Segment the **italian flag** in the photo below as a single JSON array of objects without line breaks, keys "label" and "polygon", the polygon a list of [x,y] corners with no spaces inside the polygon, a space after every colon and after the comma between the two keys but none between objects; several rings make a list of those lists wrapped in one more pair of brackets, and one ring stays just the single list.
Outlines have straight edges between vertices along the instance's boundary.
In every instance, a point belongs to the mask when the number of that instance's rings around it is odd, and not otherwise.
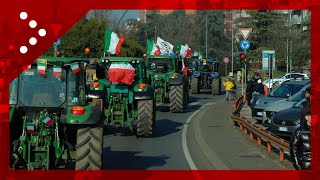
[{"label": "italian flag", "polygon": [[119,82],[129,85],[131,85],[133,81],[134,77],[135,70],[132,66],[131,64],[111,64],[111,65],[108,71],[109,79],[110,82],[120,83]]},{"label": "italian flag", "polygon": [[104,51],[113,54],[120,54],[121,46],[125,39],[124,37],[118,37],[118,35],[107,28],[105,32],[105,46]]},{"label": "italian flag", "polygon": [[83,68],[85,71],[86,69],[87,63],[85,62],[84,61]]},{"label": "italian flag", "polygon": [[157,47],[153,40],[149,39],[147,41],[147,54],[150,55],[159,55],[160,53],[160,49],[158,45]]},{"label": "italian flag", "polygon": [[55,76],[60,77],[62,74],[62,68],[59,66],[54,65],[53,70],[54,77]]},{"label": "italian flag", "polygon": [[46,64],[44,63],[38,62],[37,65],[37,69],[39,74],[45,74],[46,68]]},{"label": "italian flag", "polygon": [[203,59],[202,54],[199,50],[198,57],[198,59],[201,60]]},{"label": "italian flag", "polygon": [[188,46],[187,44],[183,45],[178,45],[181,47],[177,47],[177,51],[178,50],[181,57],[184,58],[185,58],[191,55],[191,50]]},{"label": "italian flag", "polygon": [[71,65],[70,63],[71,70],[72,68],[72,73],[75,74],[80,72],[80,68],[78,64],[79,63],[72,63]]},{"label": "italian flag", "polygon": [[35,128],[34,123],[27,123],[26,125],[27,129],[27,133],[29,133],[34,134],[35,132]]},{"label": "italian flag", "polygon": [[54,122],[53,119],[49,118],[51,117],[46,116],[42,118],[42,120],[47,126],[51,126],[53,123]]}]

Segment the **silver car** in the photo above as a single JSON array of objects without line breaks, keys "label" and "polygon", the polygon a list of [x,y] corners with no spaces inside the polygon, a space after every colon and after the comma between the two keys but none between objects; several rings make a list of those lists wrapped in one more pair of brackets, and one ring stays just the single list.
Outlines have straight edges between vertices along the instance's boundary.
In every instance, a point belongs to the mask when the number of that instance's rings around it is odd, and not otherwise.
[{"label": "silver car", "polygon": [[269,127],[271,120],[271,116],[280,111],[283,110],[293,107],[296,104],[301,101],[305,98],[305,93],[306,89],[310,87],[310,84],[308,84],[302,88],[299,92],[292,96],[287,99],[278,101],[274,103],[269,104],[264,110],[264,111],[262,114],[262,124],[267,127]]},{"label": "silver car", "polygon": [[262,96],[257,100],[255,102],[252,109],[252,118],[258,121],[262,122],[263,118],[262,118],[266,107],[275,102],[286,99],[300,91],[302,88],[308,84],[310,84],[310,80],[292,80],[287,82],[283,83],[276,88],[267,96]]}]

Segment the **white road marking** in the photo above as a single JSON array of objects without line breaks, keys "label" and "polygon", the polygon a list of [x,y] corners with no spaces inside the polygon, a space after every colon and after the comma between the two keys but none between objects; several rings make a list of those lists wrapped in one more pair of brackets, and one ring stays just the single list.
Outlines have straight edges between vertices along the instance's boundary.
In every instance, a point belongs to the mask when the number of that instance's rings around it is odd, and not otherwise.
[{"label": "white road marking", "polygon": [[198,170],[190,154],[187,144],[187,131],[189,123],[191,122],[194,116],[198,114],[201,110],[207,106],[215,104],[215,102],[211,102],[204,105],[199,109],[194,112],[186,121],[183,127],[182,138],[182,145],[184,154],[187,161],[189,165],[191,170]]},{"label": "white road marking", "polygon": [[194,106],[202,103],[200,102],[192,102],[194,103],[189,103],[188,106]]}]

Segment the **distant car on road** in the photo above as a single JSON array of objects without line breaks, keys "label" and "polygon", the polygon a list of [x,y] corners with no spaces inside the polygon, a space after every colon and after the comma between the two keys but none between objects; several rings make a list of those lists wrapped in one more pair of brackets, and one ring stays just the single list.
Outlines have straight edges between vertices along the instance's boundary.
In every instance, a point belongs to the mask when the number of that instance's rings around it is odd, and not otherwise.
[{"label": "distant car on road", "polygon": [[281,100],[270,104],[265,108],[263,113],[262,114],[262,124],[267,127],[268,127],[271,121],[271,116],[280,111],[283,110],[293,107],[296,104],[301,101],[305,98],[305,93],[306,89],[310,87],[312,85],[309,83],[300,90],[299,92],[292,96],[287,99]]},{"label": "distant car on road", "polygon": [[302,100],[291,108],[280,111],[271,117],[270,130],[271,133],[280,137],[285,137],[290,138],[292,134],[300,125],[300,119],[302,111],[302,103],[306,100],[304,99]]},{"label": "distant car on road", "polygon": [[[280,83],[278,84],[281,84],[290,80],[297,79],[305,80],[310,79],[308,75],[303,73],[289,73],[285,74],[276,78],[270,79],[271,80],[268,79],[262,82],[264,84],[269,88],[272,88],[273,87],[273,83],[278,82]],[[270,84],[269,82],[270,81]]]},{"label": "distant car on road", "polygon": [[308,84],[310,84],[310,80],[292,80],[287,82],[283,83],[276,88],[267,96],[260,96],[258,100],[254,101],[255,102],[253,106],[252,113],[252,117],[256,120],[261,122],[265,109],[269,104],[282,100],[284,100],[292,96],[298,92],[305,86]]}]

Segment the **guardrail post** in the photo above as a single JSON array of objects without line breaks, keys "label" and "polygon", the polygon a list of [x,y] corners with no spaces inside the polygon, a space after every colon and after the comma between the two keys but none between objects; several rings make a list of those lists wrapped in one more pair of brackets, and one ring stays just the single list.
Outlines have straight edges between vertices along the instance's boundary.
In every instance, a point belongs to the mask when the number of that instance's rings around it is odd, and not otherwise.
[{"label": "guardrail post", "polygon": [[239,125],[241,131],[243,128],[242,124],[240,123],[239,122],[240,126]]},{"label": "guardrail post", "polygon": [[244,128],[244,133],[247,134],[248,132],[247,128],[245,126]]},{"label": "guardrail post", "polygon": [[280,149],[280,161],[283,161],[284,159],[284,151],[281,147]]},{"label": "guardrail post", "polygon": [[271,143],[269,142],[267,142],[267,150],[269,154],[271,151]]},{"label": "guardrail post", "polygon": [[261,137],[257,137],[257,141],[258,145],[261,145]]},{"label": "guardrail post", "polygon": [[253,140],[253,134],[254,133],[250,132],[250,139]]}]

